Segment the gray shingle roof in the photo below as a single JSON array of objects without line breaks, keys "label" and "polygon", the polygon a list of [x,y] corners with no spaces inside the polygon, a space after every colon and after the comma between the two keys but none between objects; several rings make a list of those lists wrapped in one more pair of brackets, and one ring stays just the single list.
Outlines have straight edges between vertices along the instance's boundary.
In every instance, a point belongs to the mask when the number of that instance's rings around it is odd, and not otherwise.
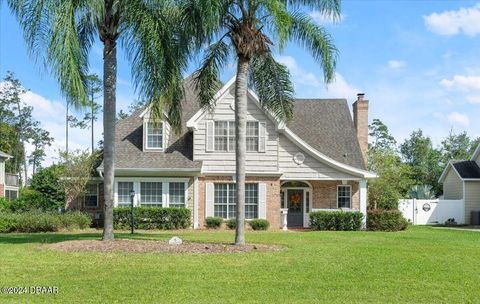
[{"label": "gray shingle roof", "polygon": [[[200,109],[195,97],[196,95],[188,77],[186,81],[184,98],[182,102],[182,129],[180,133],[176,134],[172,131],[169,140],[168,146],[164,153],[150,152],[143,152],[143,118],[139,117],[145,108],[139,109],[126,118],[118,122],[116,126],[115,150],[115,169],[122,169],[130,168],[141,169],[160,169],[164,168],[181,169],[201,169],[201,162],[193,161],[193,134],[186,129],[186,122]],[[103,162],[99,167],[103,169]]]},{"label": "gray shingle roof", "polygon": [[[365,169],[365,167],[347,101],[343,99],[297,99],[294,108],[294,119],[287,125],[293,132],[318,151],[333,159],[356,168]],[[142,124],[143,120],[139,116],[144,109],[139,110],[117,123],[115,167],[119,169],[126,168],[152,169],[161,168],[168,168],[201,169],[201,162],[193,162],[193,134],[187,130],[186,123],[199,109],[197,99],[190,78],[186,78],[185,97],[182,103],[182,129],[179,135],[172,132],[169,140],[169,144],[165,153],[143,152],[142,142],[143,138]]]},{"label": "gray shingle roof", "polygon": [[333,159],[342,163],[361,169],[365,169],[365,166],[359,144],[356,136],[356,132],[350,112],[347,100],[343,99],[297,99],[295,103],[293,120],[288,125],[289,128],[311,146],[320,152]]},{"label": "gray shingle roof", "polygon": [[474,161],[459,161],[457,162],[452,162],[452,164],[461,177],[462,178],[480,178],[480,168],[476,162]]}]

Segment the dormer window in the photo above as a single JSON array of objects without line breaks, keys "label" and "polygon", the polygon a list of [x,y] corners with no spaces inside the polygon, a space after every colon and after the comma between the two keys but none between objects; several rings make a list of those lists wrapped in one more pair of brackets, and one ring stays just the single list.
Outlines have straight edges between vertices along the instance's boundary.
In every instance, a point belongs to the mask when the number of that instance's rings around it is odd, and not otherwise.
[{"label": "dormer window", "polygon": [[158,150],[163,150],[164,131],[164,127],[163,122],[158,122],[148,121],[146,124],[146,144],[145,148],[147,149]]}]

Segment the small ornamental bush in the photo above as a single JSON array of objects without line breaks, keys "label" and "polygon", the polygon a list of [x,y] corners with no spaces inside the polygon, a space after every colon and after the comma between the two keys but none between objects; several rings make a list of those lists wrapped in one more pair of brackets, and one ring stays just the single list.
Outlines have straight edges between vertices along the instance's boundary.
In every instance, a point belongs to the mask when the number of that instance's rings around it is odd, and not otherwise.
[{"label": "small ornamental bush", "polygon": [[378,209],[376,210],[371,210],[367,212],[367,229],[374,231],[399,231],[407,229],[408,225],[408,221],[404,218],[402,213],[398,210],[384,210]]},{"label": "small ornamental bush", "polygon": [[317,211],[309,213],[310,219],[310,226],[312,230],[323,230],[346,231],[354,231],[361,230],[362,226],[363,213],[356,211],[351,212],[339,211]]},{"label": "small ornamental bush", "polygon": [[253,230],[268,230],[270,223],[265,219],[254,219],[249,222],[249,224]]},{"label": "small ornamental bush", "polygon": [[[191,213],[189,209],[185,208],[173,208],[151,207],[136,207],[134,210],[134,223],[136,229],[159,229],[163,230],[182,229],[188,228],[191,223],[190,217]],[[131,226],[131,208],[119,207],[114,209],[114,229],[129,229]]]},{"label": "small ornamental bush", "polygon": [[61,230],[84,229],[89,227],[92,221],[90,215],[80,212],[73,212],[61,213],[51,212],[30,211],[26,212],[17,213],[7,212],[0,212],[0,232],[6,233],[7,232],[25,232],[29,233],[40,232],[53,232]]},{"label": "small ornamental bush", "polygon": [[226,223],[226,227],[233,230],[236,229],[236,220],[237,219],[233,218],[228,220],[224,223]]},{"label": "small ornamental bush", "polygon": [[223,222],[223,218],[219,217],[207,217],[205,221],[205,224],[207,228],[212,229],[216,229],[220,228]]}]

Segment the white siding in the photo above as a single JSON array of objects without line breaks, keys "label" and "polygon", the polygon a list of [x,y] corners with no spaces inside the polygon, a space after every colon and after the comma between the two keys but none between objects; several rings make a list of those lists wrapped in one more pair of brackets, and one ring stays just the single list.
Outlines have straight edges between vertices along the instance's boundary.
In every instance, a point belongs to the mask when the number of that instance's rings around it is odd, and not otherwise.
[{"label": "white siding", "polygon": [[462,199],[463,197],[463,185],[462,181],[458,176],[455,171],[451,168],[450,167],[449,171],[446,176],[443,184],[444,198],[446,200],[455,200]]},{"label": "white siding", "polygon": [[[283,172],[282,178],[288,179],[290,178],[295,179],[299,178],[324,179],[344,179],[353,178],[353,176],[342,172],[323,163],[322,163],[315,159],[309,154],[302,150],[284,135],[280,133],[279,140],[279,171]],[[294,163],[294,158],[295,154],[300,152],[304,154],[305,158],[304,162],[301,164]]]},{"label": "white siding", "polygon": [[[218,101],[213,113],[208,113],[202,120],[198,122],[198,128],[194,133],[194,161],[203,161],[203,171],[211,171],[234,172],[235,168],[235,152],[206,152],[206,120],[235,120],[234,113],[231,107],[234,100],[233,91],[229,90],[222,99]],[[249,99],[247,110],[247,120],[254,120],[266,123],[266,134],[265,152],[247,152],[246,159],[246,170],[257,172],[278,172],[278,136],[273,122],[267,118],[263,112],[254,102]]]},{"label": "white siding", "polygon": [[471,213],[471,211],[480,211],[480,182],[466,182],[464,183],[465,189],[465,196],[464,200],[465,204],[465,221],[468,225],[470,223]]}]

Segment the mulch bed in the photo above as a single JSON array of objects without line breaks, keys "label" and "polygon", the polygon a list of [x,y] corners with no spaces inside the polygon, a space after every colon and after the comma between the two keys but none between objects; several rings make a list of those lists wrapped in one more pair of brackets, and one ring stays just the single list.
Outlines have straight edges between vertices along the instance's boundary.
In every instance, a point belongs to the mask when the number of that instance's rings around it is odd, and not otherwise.
[{"label": "mulch bed", "polygon": [[67,241],[44,245],[48,248],[60,251],[69,252],[81,252],[85,251],[96,252],[103,252],[107,253],[112,252],[154,253],[197,253],[201,254],[220,253],[226,253],[257,252],[278,251],[284,248],[278,245],[250,244],[242,246],[237,246],[233,244],[205,243],[184,242],[180,245],[169,245],[167,241],[137,240],[117,240],[113,241],[85,240],[76,240],[74,241]]}]

